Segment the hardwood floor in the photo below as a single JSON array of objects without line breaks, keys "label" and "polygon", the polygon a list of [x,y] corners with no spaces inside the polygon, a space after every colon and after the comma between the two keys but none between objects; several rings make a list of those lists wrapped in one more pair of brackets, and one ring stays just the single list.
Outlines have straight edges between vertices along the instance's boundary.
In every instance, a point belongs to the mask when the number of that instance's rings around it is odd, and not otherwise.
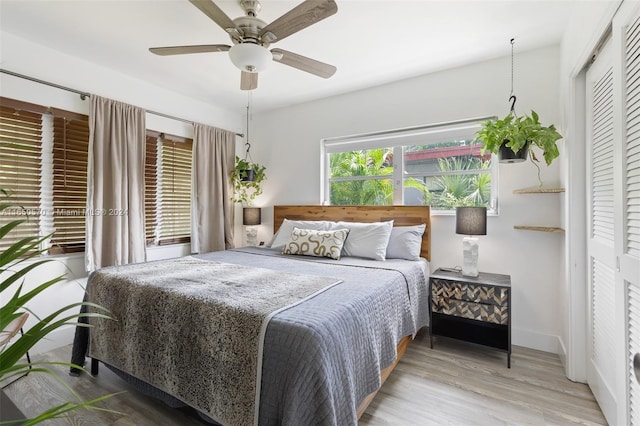
[{"label": "hardwood floor", "polygon": [[[514,348],[511,370],[506,368],[506,354],[441,338],[434,341],[434,350],[429,349],[429,335],[423,330],[409,347],[405,355],[360,420],[359,426],[381,425],[556,425],[579,424],[584,425],[607,424],[587,385],[572,382],[565,378],[560,361],[556,355],[519,347]],[[134,390],[103,366],[98,376],[93,378],[85,374],[78,378],[68,376],[66,368],[56,367],[62,379],[86,400],[110,393],[125,391],[106,400],[101,406],[124,414],[82,410],[72,412],[69,418],[52,421],[46,425],[150,425],[206,425],[192,410],[175,410]],[[32,373],[4,390],[27,415],[34,415],[69,398],[63,385],[46,375]],[[70,352],[70,345],[42,355],[39,359],[68,361]]]},{"label": "hardwood floor", "polygon": [[607,424],[601,411],[587,385],[571,382],[565,377],[563,368],[557,355],[520,347],[513,347],[511,370],[506,368],[506,354],[477,346],[442,338],[435,338],[433,350],[429,349],[429,335],[422,331],[409,346],[403,358],[378,393],[359,422],[360,426],[385,425],[558,425],[578,424],[585,425]]}]

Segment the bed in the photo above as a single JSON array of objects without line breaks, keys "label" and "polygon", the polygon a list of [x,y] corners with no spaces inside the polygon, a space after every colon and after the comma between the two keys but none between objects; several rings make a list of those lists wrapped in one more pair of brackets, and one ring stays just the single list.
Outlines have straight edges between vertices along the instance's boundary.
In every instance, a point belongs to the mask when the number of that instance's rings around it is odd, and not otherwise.
[{"label": "bed", "polygon": [[[91,320],[90,334],[81,326],[76,331],[72,362],[82,366],[86,352],[92,359],[92,374],[100,361],[144,392],[158,396],[171,405],[189,404],[208,420],[230,425],[355,424],[404,352],[414,334],[428,322],[428,280],[430,252],[429,207],[418,206],[339,207],[335,206],[274,206],[274,238],[272,248],[243,248],[143,264],[106,268],[90,275],[86,299],[110,308],[117,321]],[[343,242],[335,260],[335,247],[314,256],[290,254],[307,247],[299,241],[328,235]],[[379,229],[388,226],[390,231],[385,261],[373,260]],[[403,250],[410,243],[412,253],[407,260]],[[424,229],[416,242],[416,228]]]}]

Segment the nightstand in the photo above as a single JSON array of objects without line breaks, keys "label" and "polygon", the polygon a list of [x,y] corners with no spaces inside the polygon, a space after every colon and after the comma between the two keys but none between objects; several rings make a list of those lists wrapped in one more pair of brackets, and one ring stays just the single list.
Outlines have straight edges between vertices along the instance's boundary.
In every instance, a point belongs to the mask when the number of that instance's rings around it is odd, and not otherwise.
[{"label": "nightstand", "polygon": [[464,276],[459,272],[450,272],[439,269],[430,275],[429,284],[430,345],[433,349],[433,336],[440,336],[457,339],[493,348],[507,353],[507,365],[510,369],[511,345],[511,280],[509,275],[486,273],[480,273],[477,278]]}]

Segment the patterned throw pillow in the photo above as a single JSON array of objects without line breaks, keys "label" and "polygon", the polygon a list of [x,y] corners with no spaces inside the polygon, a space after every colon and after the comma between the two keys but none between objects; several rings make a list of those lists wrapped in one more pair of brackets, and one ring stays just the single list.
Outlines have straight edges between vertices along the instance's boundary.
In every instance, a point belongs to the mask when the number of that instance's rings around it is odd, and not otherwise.
[{"label": "patterned throw pillow", "polygon": [[320,257],[327,257],[339,260],[343,246],[349,232],[347,229],[343,229],[328,231],[313,230],[294,227],[287,242],[284,247],[282,252],[283,254],[304,255]]}]

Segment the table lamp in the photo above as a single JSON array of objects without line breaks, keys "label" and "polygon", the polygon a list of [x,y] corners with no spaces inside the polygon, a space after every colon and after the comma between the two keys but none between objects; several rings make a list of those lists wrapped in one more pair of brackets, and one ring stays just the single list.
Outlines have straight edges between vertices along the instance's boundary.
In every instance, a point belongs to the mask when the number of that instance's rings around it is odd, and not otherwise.
[{"label": "table lamp", "polygon": [[254,225],[261,225],[261,209],[257,207],[243,207],[243,225],[247,226],[246,230],[247,246],[257,246],[257,230]]},{"label": "table lamp", "polygon": [[470,236],[475,235],[486,235],[486,207],[456,207],[456,233],[466,235],[463,239],[463,260],[462,275],[472,277],[478,277],[478,239]]}]

